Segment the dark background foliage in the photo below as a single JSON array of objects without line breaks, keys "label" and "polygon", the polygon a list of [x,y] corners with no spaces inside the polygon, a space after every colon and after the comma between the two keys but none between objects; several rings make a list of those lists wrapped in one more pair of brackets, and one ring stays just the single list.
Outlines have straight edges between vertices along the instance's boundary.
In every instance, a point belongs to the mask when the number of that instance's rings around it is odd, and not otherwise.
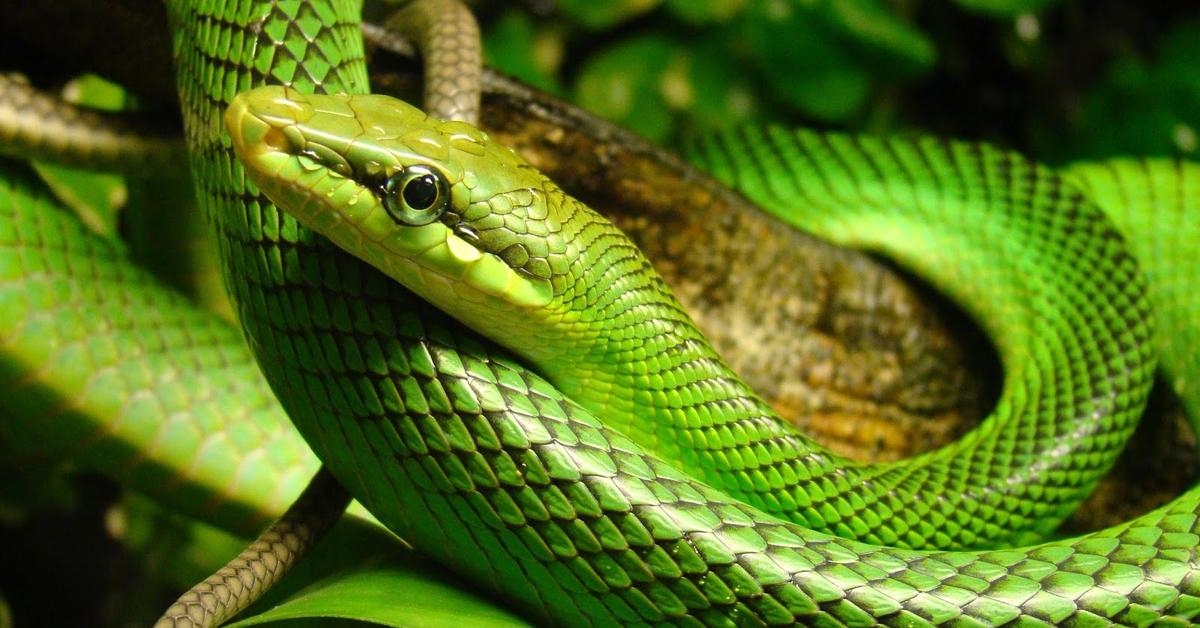
[{"label": "dark background foliage", "polygon": [[1196,154],[1200,124],[1200,4],[1183,1],[1142,3],[1123,0],[959,0],[955,2],[895,0],[562,0],[489,7],[484,16],[488,59],[494,65],[668,145],[691,133],[747,122],[766,121],[873,132],[925,132],[1002,144],[1051,162],[1116,154]]}]

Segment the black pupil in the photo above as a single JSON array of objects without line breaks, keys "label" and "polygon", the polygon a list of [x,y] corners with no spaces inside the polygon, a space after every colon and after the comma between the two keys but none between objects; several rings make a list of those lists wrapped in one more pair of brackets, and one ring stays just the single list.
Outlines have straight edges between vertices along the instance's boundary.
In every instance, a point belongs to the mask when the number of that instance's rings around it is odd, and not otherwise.
[{"label": "black pupil", "polygon": [[438,195],[437,183],[433,175],[424,174],[408,181],[402,191],[403,200],[412,210],[424,210],[429,208],[436,202]]}]

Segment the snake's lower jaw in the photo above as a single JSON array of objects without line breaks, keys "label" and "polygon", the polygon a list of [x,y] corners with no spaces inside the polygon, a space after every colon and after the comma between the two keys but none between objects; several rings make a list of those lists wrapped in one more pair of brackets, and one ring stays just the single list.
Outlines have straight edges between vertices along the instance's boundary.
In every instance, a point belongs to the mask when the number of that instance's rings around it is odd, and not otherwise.
[{"label": "snake's lower jaw", "polygon": [[457,280],[470,290],[478,292],[488,301],[497,301],[496,306],[501,307],[524,309],[534,309],[547,306],[553,298],[553,292],[549,282],[529,278],[517,272],[498,257],[489,253],[481,253],[473,246],[450,233],[447,238],[447,250],[468,249],[475,252],[469,261],[459,258],[461,271]]},{"label": "snake's lower jaw", "polygon": [[[487,331],[501,317],[523,318],[538,310],[547,307],[553,300],[553,291],[548,282],[531,279],[520,274],[494,255],[482,252],[456,235],[442,224],[435,224],[413,229],[435,228],[441,231],[439,241],[419,252],[404,255],[394,249],[383,254],[380,260],[367,260],[414,291],[421,297],[473,326],[480,325]],[[472,312],[487,311],[486,322],[472,319]],[[412,247],[412,238],[405,238],[404,247]]]}]

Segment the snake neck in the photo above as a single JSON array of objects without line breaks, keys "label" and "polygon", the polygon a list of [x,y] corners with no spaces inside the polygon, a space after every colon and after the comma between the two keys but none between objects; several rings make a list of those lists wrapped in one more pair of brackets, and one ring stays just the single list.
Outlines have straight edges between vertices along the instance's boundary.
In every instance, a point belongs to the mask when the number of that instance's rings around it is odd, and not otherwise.
[{"label": "snake neck", "polygon": [[577,219],[564,222],[563,237],[576,252],[568,271],[553,278],[555,296],[549,307],[539,311],[540,324],[530,325],[519,310],[509,326],[492,319],[492,327],[510,328],[505,336],[513,349],[523,354],[557,387],[610,424],[666,458],[691,463],[703,448],[704,432],[753,424],[751,431],[761,437],[795,439],[795,435],[720,357],[647,259],[621,230],[579,202],[564,195],[565,202],[578,204],[571,213]]}]

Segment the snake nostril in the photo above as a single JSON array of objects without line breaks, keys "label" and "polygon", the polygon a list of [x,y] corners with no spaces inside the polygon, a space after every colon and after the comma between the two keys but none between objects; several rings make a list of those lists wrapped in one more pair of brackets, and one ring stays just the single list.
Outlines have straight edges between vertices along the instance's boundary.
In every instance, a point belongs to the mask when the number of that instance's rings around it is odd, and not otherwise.
[{"label": "snake nostril", "polygon": [[265,132],[261,140],[264,147],[268,149],[280,152],[288,152],[291,147],[291,143],[283,131],[278,128],[273,127]]}]

